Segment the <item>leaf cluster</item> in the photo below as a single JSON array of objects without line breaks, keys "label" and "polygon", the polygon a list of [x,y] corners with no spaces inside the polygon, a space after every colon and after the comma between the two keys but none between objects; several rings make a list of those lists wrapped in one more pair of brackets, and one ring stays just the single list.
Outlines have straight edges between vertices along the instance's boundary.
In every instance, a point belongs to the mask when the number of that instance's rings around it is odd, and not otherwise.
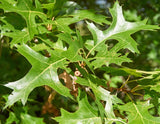
[{"label": "leaf cluster", "polygon": [[[13,90],[8,97],[5,104],[4,109],[11,107],[20,100],[24,106],[25,105],[32,91],[38,87],[43,86],[50,92],[46,106],[49,105],[53,108],[52,103],[57,94],[67,98],[77,103],[78,105],[78,109],[72,113],[61,108],[61,116],[52,118],[60,124],[71,124],[80,123],[84,124],[89,123],[104,123],[108,124],[117,123],[128,124],[143,123],[141,124],[152,123],[160,124],[160,117],[154,117],[154,115],[159,115],[158,109],[159,105],[159,71],[154,71],[150,72],[132,69],[122,65],[133,61],[128,56],[130,53],[139,54],[136,42],[131,35],[141,30],[148,30],[153,31],[160,28],[156,25],[149,25],[146,20],[131,22],[125,20],[122,9],[117,0],[113,7],[109,9],[109,11],[112,17],[112,21],[108,21],[106,17],[95,12],[82,9],[77,3],[64,0],[49,0],[45,1],[33,0],[20,0],[16,1],[6,0],[0,0],[0,7],[3,11],[0,18],[1,24],[0,29],[2,42],[7,37],[11,48],[14,49],[23,56],[24,56],[31,65],[31,68],[25,76],[16,81],[6,83],[4,86]],[[19,118],[12,112],[10,112],[7,123],[17,122],[15,123],[44,123],[41,118],[34,117],[25,112],[19,113]],[[155,111],[151,116],[148,110]],[[85,34],[81,26],[86,27]]]}]

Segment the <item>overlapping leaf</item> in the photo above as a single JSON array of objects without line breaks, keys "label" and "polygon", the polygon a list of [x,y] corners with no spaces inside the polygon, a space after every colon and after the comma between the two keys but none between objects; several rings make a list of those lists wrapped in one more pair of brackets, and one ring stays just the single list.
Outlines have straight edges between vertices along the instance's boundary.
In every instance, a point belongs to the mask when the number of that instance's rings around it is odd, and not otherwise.
[{"label": "overlapping leaf", "polygon": [[58,18],[52,23],[55,24],[58,28],[61,31],[69,33],[73,33],[73,31],[69,28],[69,24],[70,25],[74,23],[78,22],[82,20],[87,20],[85,19],[91,20],[98,24],[101,24],[102,26],[103,23],[108,24],[110,24],[110,22],[106,20],[106,17],[102,15],[94,14],[96,13],[86,10],[77,10],[75,11],[71,14],[67,15],[69,17],[66,17],[66,15],[64,17]]},{"label": "overlapping leaf", "polygon": [[6,120],[6,124],[11,124],[13,122],[19,123],[19,121],[16,116],[13,112],[10,112],[9,115],[8,119]]},{"label": "overlapping leaf", "polygon": [[12,94],[8,97],[8,100],[5,107],[12,105],[16,102],[16,101],[21,100],[23,104],[25,104],[30,93],[33,89],[39,86],[48,85],[59,93],[67,97],[73,98],[72,97],[69,92],[69,89],[68,89],[60,83],[57,73],[57,69],[60,67],[62,68],[64,65],[66,61],[65,58],[61,58],[60,56],[52,56],[50,59],[45,57],[34,51],[26,45],[21,45],[23,46],[18,46],[18,52],[22,54],[32,65],[32,67],[30,71],[28,72],[26,76],[19,80],[14,82],[11,82],[5,85],[6,86],[12,89],[14,89],[13,90]]},{"label": "overlapping leaf", "polygon": [[119,5],[118,1],[116,1],[113,8],[109,10],[113,18],[113,21],[111,25],[107,30],[103,31],[99,30],[93,23],[88,23],[88,27],[91,32],[93,36],[95,45],[93,49],[93,50],[101,43],[106,40],[110,39],[114,39],[120,41],[118,42],[120,43],[116,44],[120,46],[115,48],[119,49],[118,50],[123,48],[127,48],[133,52],[139,52],[137,48],[137,44],[132,38],[130,35],[140,30],[148,30],[159,29],[159,27],[154,25],[148,25],[146,24],[147,20],[142,21],[138,22],[129,22],[125,20],[122,11],[122,7],[120,6]]},{"label": "overlapping leaf", "polygon": [[94,22],[101,25],[104,23],[105,24],[110,24],[110,22],[106,20],[106,16],[101,15],[99,14],[95,14],[95,12],[94,11],[82,10],[75,10],[77,11],[73,11],[75,12],[69,16],[73,16],[75,18],[83,20],[84,19],[92,20]]},{"label": "overlapping leaf", "polygon": [[89,80],[78,77],[76,82],[82,85],[84,85],[90,87],[94,93],[97,100],[102,100],[106,101],[106,107],[105,105],[104,115],[105,113],[107,117],[111,119],[115,119],[115,116],[113,112],[113,103],[117,104],[118,103],[124,103],[119,99],[118,99],[116,95],[111,95],[109,91],[106,90],[100,86],[97,85],[101,83],[102,83],[100,79],[99,80],[91,76],[88,77],[91,77],[87,79]]},{"label": "overlapping leaf", "polygon": [[[47,85],[62,95],[68,97],[72,98],[68,88],[67,88],[60,83],[57,72],[58,68],[68,69],[66,67],[70,62],[79,63],[83,60],[88,66],[84,69],[79,66],[78,70],[82,76],[77,78],[76,83],[89,88],[89,92],[91,92],[98,107],[98,110],[94,110],[90,104],[89,104],[85,93],[79,92],[78,98],[79,108],[75,113],[70,113],[62,109],[60,117],[55,118],[56,121],[63,124],[68,123],[72,124],[79,123],[102,123],[103,118],[106,124],[115,122],[120,123],[126,123],[114,115],[113,104],[123,103],[116,95],[112,95],[103,87],[107,87],[106,83],[103,79],[99,79],[94,73],[92,66],[95,68],[99,68],[103,65],[108,65],[112,63],[120,65],[124,62],[132,62],[127,56],[129,54],[122,55],[119,51],[126,48],[134,53],[138,53],[137,44],[131,36],[134,33],[140,30],[149,30],[158,29],[158,26],[147,25],[146,20],[137,22],[129,22],[124,19],[121,5],[120,7],[117,0],[114,5],[114,6],[110,11],[113,18],[113,21],[110,27],[106,30],[102,31],[96,27],[94,23],[88,23],[88,27],[93,36],[93,40],[84,41],[85,38],[83,39],[78,31],[74,32],[69,26],[69,25],[85,19],[89,20],[102,25],[103,23],[110,24],[106,19],[105,16],[95,14],[86,10],[77,10],[70,13],[70,10],[75,9],[75,6],[64,10],[69,11],[64,15],[60,12],[61,10],[60,1],[43,5],[44,8],[48,10],[48,16],[51,18],[59,13],[61,15],[51,21],[48,21],[46,16],[42,11],[41,5],[39,1],[35,0],[35,7],[32,0],[20,0],[16,1],[6,0],[1,0],[0,4],[0,8],[6,12],[13,12],[22,16],[26,23],[23,30],[19,30],[3,19],[1,21],[6,24],[1,29],[1,34],[13,38],[11,45],[17,46],[17,51],[21,54],[31,63],[32,67],[28,73],[21,79],[17,81],[10,82],[4,86],[14,89],[12,93],[8,98],[5,108],[12,105],[20,99],[24,105],[33,89],[39,86]],[[131,124],[140,123],[144,124],[149,123],[153,123],[160,124],[160,118],[153,117],[147,111],[152,107],[147,103],[139,103],[135,104],[130,102],[124,105],[119,106],[120,110],[127,112],[128,122]],[[147,83],[144,85],[151,86],[150,90],[154,90],[159,92],[159,73],[155,73],[139,81],[140,84]],[[126,68],[116,69],[106,67],[102,69],[109,73],[114,74],[123,72],[124,76],[129,75],[133,75],[139,77],[143,77],[143,72]],[[56,39],[54,43],[48,39],[48,35],[46,35],[48,32],[46,28],[39,26],[42,24],[52,24],[51,28],[55,26],[59,29],[51,34]],[[35,34],[44,34],[46,36],[37,36],[36,38],[44,43],[37,44],[31,48],[23,43],[31,41]],[[26,119],[22,120],[23,123],[31,123],[35,120],[39,123],[43,123],[42,119],[38,120],[30,116],[22,114],[21,117]],[[46,49],[51,55],[50,59],[34,51],[41,51]],[[106,43],[107,40],[115,40],[119,42],[111,48]],[[16,116],[12,113],[8,121],[17,120]],[[86,56],[86,51],[85,47],[90,51]],[[103,101],[104,101],[105,108],[101,103]],[[23,44],[21,45],[14,45],[19,43]],[[38,20],[41,24],[37,25]],[[89,57],[91,53],[93,57]],[[93,72],[92,74],[88,73],[91,71]],[[84,46],[85,43],[89,46]],[[53,12],[52,10],[58,10]]]},{"label": "overlapping leaf", "polygon": [[5,34],[6,32],[15,30],[13,26],[7,22],[4,18],[0,18],[0,21],[4,23],[6,25],[2,25],[1,23],[0,27],[1,35],[2,37],[4,32]]},{"label": "overlapping leaf", "polygon": [[66,52],[65,50],[62,54],[62,55],[71,61],[82,61],[83,59],[81,55],[79,55],[80,49],[84,48],[83,47],[83,42],[81,38],[82,37],[77,38],[75,37],[71,37],[73,36],[68,33],[62,33],[58,35],[59,38],[64,41],[68,44],[69,44],[69,47]]},{"label": "overlapping leaf", "polygon": [[[33,6],[32,0],[18,0],[18,2],[10,2],[5,0],[1,0],[0,7],[2,9],[7,13],[8,12],[14,12],[20,15],[25,19],[27,26],[26,31],[22,33],[25,33],[27,38],[22,39],[22,38],[17,41],[16,44],[17,42],[22,43],[26,43],[27,41],[32,39],[35,34],[38,34],[38,26],[36,22],[36,17],[39,17],[42,21],[46,21],[47,17],[46,16],[42,11],[41,13],[40,4],[38,0],[35,0],[35,6]],[[14,34],[12,36],[16,33],[17,33],[17,36],[22,37],[20,36],[24,36],[18,32],[18,33],[16,32],[14,32]],[[14,42],[16,40],[17,40],[16,38],[18,37],[12,37]],[[11,35],[12,34],[7,34],[7,36]]]},{"label": "overlapping leaf", "polygon": [[150,90],[155,90],[156,92],[160,92],[160,72],[158,71],[154,71],[156,72],[150,72],[150,75],[143,78],[139,80],[138,81],[138,82],[140,85],[150,87]]},{"label": "overlapping leaf", "polygon": [[56,117],[55,120],[61,124],[68,124],[68,123],[72,124],[79,123],[83,124],[90,123],[102,123],[101,120],[100,116],[99,118],[98,115],[98,111],[93,109],[91,105],[88,103],[87,96],[83,93],[82,92],[79,96],[79,100],[78,98],[79,104],[79,109],[74,113],[70,113],[68,112],[63,109],[61,109],[61,115],[60,117]]},{"label": "overlapping leaf", "polygon": [[126,76],[131,75],[137,77],[142,77],[143,73],[141,71],[134,69],[124,67],[122,68],[107,67],[103,67],[100,69],[108,73],[109,73],[114,76]]},{"label": "overlapping leaf", "polygon": [[44,124],[43,119],[44,118],[39,118],[28,115],[30,114],[24,113],[20,113],[20,117],[17,118],[15,113],[11,112],[10,111],[9,117],[6,122],[6,124],[17,123],[22,122],[20,123],[27,124],[32,124],[30,123],[34,124],[38,124],[36,123],[40,124]]},{"label": "overlapping leaf", "polygon": [[116,1],[113,8],[109,10],[113,18],[113,21],[110,27],[106,30],[102,31],[97,28],[93,23],[89,23],[88,21],[88,27],[93,36],[94,44],[93,48],[89,51],[88,55],[93,51],[99,49],[103,50],[101,48],[101,47],[107,39],[108,40],[113,39],[118,41],[118,43],[108,52],[107,50],[106,54],[99,55],[99,54],[95,57],[97,57],[94,63],[100,63],[102,66],[101,62],[106,63],[107,65],[111,63],[121,64],[123,62],[130,62],[130,60],[125,56],[118,54],[117,53],[119,50],[127,48],[128,49],[133,52],[139,53],[138,49],[137,48],[137,44],[134,40],[130,35],[140,30],[148,30],[159,29],[159,26],[149,25],[146,24],[147,20],[136,22],[129,22],[125,20],[122,11],[122,7],[120,6],[119,5],[118,1]]},{"label": "overlapping leaf", "polygon": [[25,43],[30,40],[30,39],[29,35],[27,31],[23,30],[24,31],[16,31],[9,33],[11,32],[7,33],[4,33],[4,35],[9,37],[13,38],[11,43],[10,44],[12,48],[15,44],[20,43]]},{"label": "overlapping leaf", "polygon": [[[99,50],[100,48],[104,50],[102,54],[102,52],[98,52],[96,56],[94,58],[90,58],[87,60],[95,60],[90,64],[96,68],[101,67],[103,65],[107,65],[107,66],[112,63],[114,63],[118,65],[120,65],[124,62],[133,62],[126,56],[129,54],[123,55],[120,54],[122,53],[117,53],[116,50],[112,49],[110,50],[109,51],[107,47],[104,43],[103,46],[104,47],[101,47],[99,45]],[[107,48],[104,48],[105,45],[106,47]]]},{"label": "overlapping leaf", "polygon": [[[93,108],[89,103],[87,99],[87,97],[85,93],[83,92],[79,92],[78,100],[79,108],[76,112],[72,113],[68,112],[63,109],[61,109],[61,116],[59,117],[54,118],[55,120],[61,124],[69,124],[67,123],[74,124],[78,123],[85,124],[91,124],[89,123],[97,124],[101,124],[102,122],[101,118],[99,116],[99,112],[97,110],[93,109]],[[119,119],[106,119],[105,117],[104,121],[105,119],[105,124],[112,124],[113,122],[117,122],[126,123],[124,122]]]},{"label": "overlapping leaf", "polygon": [[148,109],[152,107],[152,105],[151,105],[147,102],[138,102],[137,104],[130,102],[124,105],[119,107],[120,109],[121,110],[126,111],[128,115],[127,117],[128,121],[128,124],[160,124],[160,117],[154,117],[151,115],[150,114],[148,111]]},{"label": "overlapping leaf", "polygon": [[24,124],[38,124],[36,123],[41,124],[46,124],[43,122],[43,118],[39,118],[31,116],[31,115],[24,113],[22,113],[21,116],[21,123]]}]

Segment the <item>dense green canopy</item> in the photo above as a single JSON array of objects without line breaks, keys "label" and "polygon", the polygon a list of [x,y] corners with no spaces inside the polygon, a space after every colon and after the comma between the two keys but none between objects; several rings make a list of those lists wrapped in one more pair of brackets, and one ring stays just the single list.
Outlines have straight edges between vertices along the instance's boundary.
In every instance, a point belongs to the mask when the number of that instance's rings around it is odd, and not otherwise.
[{"label": "dense green canopy", "polygon": [[160,124],[160,113],[159,109],[160,87],[159,83],[160,75],[160,48],[159,50],[160,42],[159,30],[160,18],[160,0],[143,0],[139,1],[135,0],[121,0],[117,1],[109,0],[75,0],[71,1],[67,0],[0,0],[0,31],[1,35],[0,40],[0,123],[4,124],[21,123],[27,124],[38,123],[42,124],[47,123],[74,124],[79,123],[84,124],[93,123],[97,124],[104,123],[108,124],[117,123],[128,124],[143,123],[141,124],[151,123]]}]

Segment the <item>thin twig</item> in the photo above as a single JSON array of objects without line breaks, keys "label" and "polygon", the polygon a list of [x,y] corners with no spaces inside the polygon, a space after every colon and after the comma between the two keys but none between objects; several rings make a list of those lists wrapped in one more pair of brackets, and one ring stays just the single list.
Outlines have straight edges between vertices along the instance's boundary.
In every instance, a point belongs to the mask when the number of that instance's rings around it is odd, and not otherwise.
[{"label": "thin twig", "polygon": [[120,88],[121,89],[127,84],[130,78],[130,75],[129,75],[125,83],[124,82]]}]

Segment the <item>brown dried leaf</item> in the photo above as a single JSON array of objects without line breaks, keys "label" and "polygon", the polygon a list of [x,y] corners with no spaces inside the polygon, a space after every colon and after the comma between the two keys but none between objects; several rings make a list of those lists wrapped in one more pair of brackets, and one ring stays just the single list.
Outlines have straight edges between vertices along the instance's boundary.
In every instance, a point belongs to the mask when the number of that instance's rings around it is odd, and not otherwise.
[{"label": "brown dried leaf", "polygon": [[48,101],[43,105],[42,110],[42,114],[47,114],[45,113],[54,114],[54,116],[59,116],[60,114],[59,110],[51,103],[49,103]]},{"label": "brown dried leaf", "polygon": [[64,80],[64,82],[66,85],[66,87],[72,90],[73,89],[72,82],[73,82],[72,79],[69,74],[65,71],[63,73],[59,75],[59,78]]}]

